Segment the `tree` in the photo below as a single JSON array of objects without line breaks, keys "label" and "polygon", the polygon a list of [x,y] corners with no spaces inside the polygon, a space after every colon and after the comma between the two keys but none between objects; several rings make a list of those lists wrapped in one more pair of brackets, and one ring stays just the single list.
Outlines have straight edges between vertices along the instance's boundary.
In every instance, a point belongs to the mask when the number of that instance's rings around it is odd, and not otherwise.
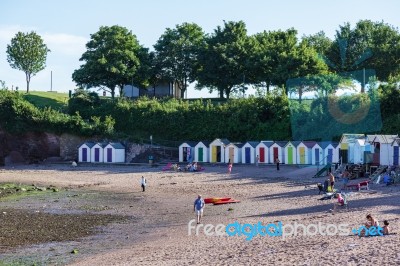
[{"label": "tree", "polygon": [[32,31],[33,32],[27,33],[18,32],[14,38],[12,38],[10,45],[7,45],[7,60],[12,68],[20,70],[24,72],[26,76],[27,88],[27,93],[29,93],[29,88],[31,77],[36,75],[37,73],[45,68],[46,64],[47,55],[50,51],[44,43],[42,39],[39,35]]},{"label": "tree", "polygon": [[176,25],[175,29],[167,28],[163,35],[162,35],[154,46],[161,70],[161,75],[165,78],[176,83],[181,92],[181,98],[184,98],[184,95],[187,88],[187,83],[195,81],[195,71],[198,52],[204,44],[204,34],[201,28],[196,24],[192,23],[184,23],[181,25]]},{"label": "tree", "polygon": [[115,88],[119,87],[121,97],[124,84],[131,84],[132,79],[137,86],[142,86],[145,82],[140,75],[141,59],[147,56],[148,50],[141,46],[134,35],[124,27],[115,25],[110,27],[106,26],[100,27],[99,31],[91,35],[91,40],[86,44],[87,50],[79,60],[86,62],[72,74],[72,79],[76,82],[78,86],[83,86],[87,88],[96,87],[105,87],[109,89],[113,98],[115,94]]},{"label": "tree", "polygon": [[302,41],[306,43],[309,47],[311,47],[315,49],[319,55],[324,56],[330,48],[332,44],[332,40],[325,35],[324,31],[321,31],[313,35],[303,36]]},{"label": "tree", "polygon": [[387,24],[382,22],[373,22],[369,20],[360,20],[353,29],[349,23],[340,26],[336,33],[335,39],[331,47],[326,53],[327,62],[332,71],[345,76],[351,77],[361,83],[361,91],[364,92],[365,84],[369,77],[365,77],[365,72],[361,71],[363,69],[369,69],[375,71],[369,71],[369,76],[376,74],[377,78],[382,81],[388,81],[391,76],[397,76],[400,72],[400,35],[398,30]]},{"label": "tree", "polygon": [[218,90],[221,98],[224,98],[224,94],[229,98],[230,93],[239,89],[243,89],[245,76],[248,76],[248,69],[246,66],[248,51],[246,48],[249,41],[247,34],[246,25],[242,20],[238,22],[224,22],[224,28],[218,26],[214,33],[206,37],[206,45],[199,54],[198,63],[199,65],[197,75],[198,84],[196,86],[197,89],[208,88],[210,92]]}]

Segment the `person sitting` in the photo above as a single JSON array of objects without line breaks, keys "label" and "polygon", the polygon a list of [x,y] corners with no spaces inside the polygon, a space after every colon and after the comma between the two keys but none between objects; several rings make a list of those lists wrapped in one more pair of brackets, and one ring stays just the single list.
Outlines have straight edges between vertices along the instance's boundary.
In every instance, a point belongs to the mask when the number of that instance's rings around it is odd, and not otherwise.
[{"label": "person sitting", "polygon": [[366,227],[368,228],[373,227],[377,227],[379,226],[379,222],[370,215],[372,214],[368,214],[366,217],[367,221],[365,224]]},{"label": "person sitting", "polygon": [[345,201],[341,194],[342,193],[337,193],[337,198],[338,202],[336,203],[334,203],[333,213],[332,211],[333,215],[334,214],[336,210],[337,207],[339,206],[343,206],[345,205]]},{"label": "person sitting", "polygon": [[391,181],[391,179],[388,173],[385,173],[383,177],[383,183],[387,185],[387,186],[390,185]]},{"label": "person sitting", "polygon": [[384,220],[383,224],[384,222],[383,231],[383,235],[388,235],[389,233],[389,222],[386,220]]}]

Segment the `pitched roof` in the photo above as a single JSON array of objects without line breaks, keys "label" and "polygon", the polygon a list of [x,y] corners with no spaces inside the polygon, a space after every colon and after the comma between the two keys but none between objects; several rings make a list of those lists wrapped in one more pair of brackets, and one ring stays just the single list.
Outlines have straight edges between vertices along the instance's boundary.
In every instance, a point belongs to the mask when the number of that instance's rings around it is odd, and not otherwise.
[{"label": "pitched roof", "polygon": [[82,143],[79,147],[80,147],[84,145],[89,146],[87,147],[91,148],[97,143],[93,142],[86,142]]},{"label": "pitched roof", "polygon": [[261,142],[255,141],[247,141],[244,145],[248,143],[248,144],[254,148]]},{"label": "pitched roof", "polygon": [[212,142],[210,141],[200,141],[195,145],[198,145],[200,143],[204,144],[207,148],[210,144]]},{"label": "pitched roof", "polygon": [[105,146],[110,145],[115,149],[125,149],[125,146],[119,142],[111,142],[109,143]]},{"label": "pitched roof", "polygon": [[355,143],[356,141],[356,139],[360,139],[365,138],[365,135],[363,134],[349,134],[345,133],[347,134],[343,134],[341,138],[340,143]]},{"label": "pitched roof", "polygon": [[303,144],[308,148],[313,148],[317,143],[318,142],[312,141],[302,141]]},{"label": "pitched roof", "polygon": [[275,143],[281,147],[283,147],[289,142],[285,141],[277,141],[273,142]]},{"label": "pitched roof", "polygon": [[399,135],[367,135],[367,138],[369,142],[377,142],[386,144],[390,144],[394,142],[398,136]]},{"label": "pitched roof", "polygon": [[262,143],[269,148],[270,147],[272,146],[274,142],[272,141],[262,141],[259,143]]},{"label": "pitched roof", "polygon": [[183,141],[181,145],[185,143],[189,145],[191,147],[192,147],[196,146],[198,142],[192,141],[184,141],[184,143]]},{"label": "pitched roof", "polygon": [[234,143],[232,142],[227,145],[233,145],[237,147],[238,148],[244,147],[242,146],[245,144],[241,143]]}]

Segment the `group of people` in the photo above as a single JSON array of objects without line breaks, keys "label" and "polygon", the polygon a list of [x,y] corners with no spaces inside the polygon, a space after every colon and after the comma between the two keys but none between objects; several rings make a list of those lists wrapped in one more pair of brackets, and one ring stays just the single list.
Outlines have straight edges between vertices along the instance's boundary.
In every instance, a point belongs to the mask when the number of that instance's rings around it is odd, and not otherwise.
[{"label": "group of people", "polygon": [[[379,222],[374,218],[373,218],[371,214],[367,214],[366,218],[367,220],[367,222],[363,225],[368,229],[372,227],[378,228],[379,226]],[[386,220],[384,220],[383,223],[384,224],[382,227],[382,234],[384,235],[388,235],[389,233],[389,222]],[[360,232],[360,236],[364,236],[366,235],[365,232]]]}]

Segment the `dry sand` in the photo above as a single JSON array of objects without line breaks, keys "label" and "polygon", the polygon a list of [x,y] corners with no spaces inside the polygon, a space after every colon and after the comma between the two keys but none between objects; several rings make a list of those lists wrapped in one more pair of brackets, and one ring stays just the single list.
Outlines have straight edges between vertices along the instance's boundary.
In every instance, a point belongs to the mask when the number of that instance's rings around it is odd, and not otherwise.
[{"label": "dry sand", "polygon": [[[70,204],[90,206],[86,209],[97,213],[125,215],[133,218],[129,222],[110,225],[100,230],[98,234],[73,241],[24,247],[2,255],[0,259],[30,257],[39,264],[70,265],[400,265],[400,234],[379,237],[335,236],[295,236],[285,239],[281,237],[257,236],[247,242],[244,236],[222,236],[188,235],[188,222],[194,218],[193,202],[199,193],[206,197],[226,196],[241,200],[240,203],[220,206],[206,205],[202,224],[227,224],[235,222],[254,224],[260,222],[264,224],[281,222],[285,224],[334,224],[345,223],[354,229],[363,224],[367,213],[373,214],[382,224],[385,219],[390,221],[391,232],[399,232],[400,224],[400,186],[373,185],[370,192],[350,193],[348,210],[342,208],[334,215],[329,212],[335,200],[318,200],[323,195],[318,195],[317,182],[322,182],[325,178],[311,179],[317,168],[300,168],[283,165],[279,172],[272,166],[242,166],[234,165],[232,174],[228,176],[226,166],[206,166],[205,172],[183,172],[161,171],[161,167],[133,166],[101,166],[97,167],[79,166],[75,168],[59,165],[39,166],[22,166],[0,170],[0,182],[52,185],[68,188],[68,201],[47,199],[39,204],[21,201],[17,203],[0,202],[0,208],[19,207],[38,208],[42,211],[66,213],[74,209]],[[143,174],[149,182],[146,192],[141,192],[140,179]],[[80,249],[78,254],[68,254],[72,248]]]}]

